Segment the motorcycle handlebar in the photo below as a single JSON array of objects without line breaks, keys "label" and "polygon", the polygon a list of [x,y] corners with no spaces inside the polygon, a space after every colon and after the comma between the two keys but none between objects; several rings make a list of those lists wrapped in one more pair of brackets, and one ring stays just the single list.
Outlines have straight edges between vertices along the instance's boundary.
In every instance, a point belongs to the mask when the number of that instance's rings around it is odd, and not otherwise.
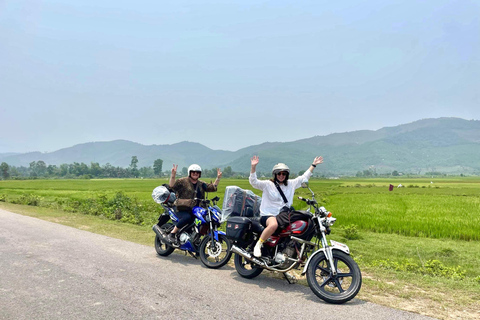
[{"label": "motorcycle handlebar", "polygon": [[304,201],[309,205],[315,205],[317,202],[314,200],[307,199],[300,196],[299,195],[298,199]]},{"label": "motorcycle handlebar", "polygon": [[221,199],[217,196],[215,196],[215,197],[209,200],[210,199],[206,199],[194,198],[195,201],[200,201],[201,203],[208,204],[211,202],[209,201],[213,201],[214,203],[220,200]]}]

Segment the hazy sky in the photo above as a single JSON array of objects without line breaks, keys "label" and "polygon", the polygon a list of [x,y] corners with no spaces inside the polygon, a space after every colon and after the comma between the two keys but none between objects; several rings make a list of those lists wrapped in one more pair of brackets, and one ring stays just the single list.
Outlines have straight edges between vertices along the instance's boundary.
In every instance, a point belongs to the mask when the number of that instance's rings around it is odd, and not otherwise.
[{"label": "hazy sky", "polygon": [[85,142],[124,139],[144,144],[171,144],[186,140],[201,143],[213,149],[234,150],[269,141],[290,141],[319,135],[364,129],[374,130],[411,122],[424,118],[453,117],[480,120],[480,2],[476,0],[447,1],[439,0],[364,1],[298,0],[187,1],[17,0],[0,0],[0,152],[53,151]]}]

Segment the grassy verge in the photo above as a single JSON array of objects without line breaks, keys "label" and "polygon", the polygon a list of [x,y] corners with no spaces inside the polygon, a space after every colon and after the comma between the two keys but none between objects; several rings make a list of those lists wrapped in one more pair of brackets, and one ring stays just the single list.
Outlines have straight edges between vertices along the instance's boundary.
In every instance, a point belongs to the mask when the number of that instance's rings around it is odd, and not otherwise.
[{"label": "grassy verge", "polygon": [[[473,241],[450,240],[410,237],[361,231],[359,240],[347,240],[341,227],[333,230],[331,238],[348,244],[361,268],[363,276],[363,286],[357,298],[387,306],[431,316],[442,319],[480,319],[480,284],[479,280],[480,270],[479,258],[480,252],[480,243]],[[0,208],[21,214],[34,217],[88,231],[145,245],[153,246],[154,235],[149,226],[141,226],[109,220],[101,217],[61,211],[50,208],[36,207],[0,202]],[[427,261],[434,259],[442,257],[442,263],[448,271],[461,263],[465,278],[426,275],[418,272]],[[300,283],[306,286],[306,280],[300,276]],[[265,271],[265,275],[279,276]],[[384,260],[383,264],[377,263]]]}]

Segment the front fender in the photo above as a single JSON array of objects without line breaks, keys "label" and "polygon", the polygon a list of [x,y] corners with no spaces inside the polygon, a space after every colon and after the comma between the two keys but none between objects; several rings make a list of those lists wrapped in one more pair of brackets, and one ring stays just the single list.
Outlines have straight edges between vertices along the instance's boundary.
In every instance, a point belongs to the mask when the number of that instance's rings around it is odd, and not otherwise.
[{"label": "front fender", "polygon": [[[328,249],[341,251],[349,255],[350,253],[348,246],[344,244],[334,241],[331,240],[331,246],[327,248]],[[326,251],[326,248],[320,248],[320,249],[314,252],[308,259],[303,269],[302,274],[303,275],[306,273],[307,269],[312,258],[322,252],[326,255],[325,251]]]},{"label": "front fender", "polygon": [[214,236],[216,241],[220,241],[219,240],[218,236],[219,234],[227,236],[226,235],[226,233],[222,231],[219,231],[215,230],[214,232]]}]

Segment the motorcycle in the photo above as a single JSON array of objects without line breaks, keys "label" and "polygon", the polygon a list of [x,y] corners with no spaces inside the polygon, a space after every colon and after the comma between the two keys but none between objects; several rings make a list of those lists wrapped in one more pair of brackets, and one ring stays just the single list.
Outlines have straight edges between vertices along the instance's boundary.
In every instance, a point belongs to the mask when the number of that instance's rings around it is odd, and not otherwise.
[{"label": "motorcycle", "polygon": [[[313,191],[309,188],[308,183],[303,183],[302,187],[307,188],[311,193],[311,199],[297,197],[310,207],[304,211],[293,211],[291,223],[284,229],[275,233],[262,245],[262,256],[257,258],[253,254],[253,249],[264,228],[259,222],[254,219],[246,217],[228,217],[226,228],[227,237],[232,241],[231,251],[235,253],[234,261],[236,270],[240,276],[250,279],[259,275],[264,270],[276,271],[282,273],[290,284],[296,282],[296,277],[288,272],[293,269],[303,267],[301,275],[306,275],[308,284],[315,295],[327,302],[337,304],[342,304],[354,298],[361,288],[362,280],[360,269],[351,256],[347,245],[331,240],[329,245],[326,237],[330,232],[330,228],[336,220],[331,213],[317,203]],[[314,211],[310,212],[313,207]]]},{"label": "motorcycle", "polygon": [[[225,232],[219,230],[221,215],[221,211],[217,204],[220,199],[217,196],[210,200],[206,199],[195,199],[199,205],[195,206],[192,211],[195,218],[193,222],[185,226],[178,231],[178,236],[179,244],[178,249],[184,251],[197,259],[198,255],[205,266],[215,269],[224,266],[231,259],[231,244],[226,236]],[[157,224],[153,225],[152,230],[156,233],[155,242],[155,248],[158,255],[163,256],[168,256],[176,249],[167,239],[168,235],[174,228],[172,221],[179,221],[176,212],[176,208],[173,204],[175,196],[173,192],[164,200],[154,196],[156,190],[163,187],[159,187],[154,190],[152,196],[157,203],[160,203],[164,210],[164,213],[160,215]]]}]

